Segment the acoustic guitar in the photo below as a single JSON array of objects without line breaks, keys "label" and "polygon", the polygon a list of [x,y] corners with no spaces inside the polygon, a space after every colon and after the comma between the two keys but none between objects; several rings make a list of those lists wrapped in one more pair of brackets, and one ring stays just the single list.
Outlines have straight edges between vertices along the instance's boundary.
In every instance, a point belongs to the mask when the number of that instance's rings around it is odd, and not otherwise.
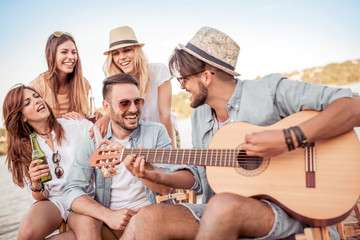
[{"label": "acoustic guitar", "polygon": [[145,156],[146,161],[151,163],[174,164],[206,166],[208,182],[216,193],[229,192],[248,197],[261,198],[267,199],[279,205],[290,215],[303,223],[315,226],[324,226],[338,223],[348,216],[357,202],[360,191],[360,142],[354,130],[327,140],[316,142],[305,148],[301,148],[270,158],[265,158],[248,156],[241,148],[245,135],[247,131],[255,132],[264,130],[281,129],[296,125],[315,116],[319,112],[311,111],[303,111],[289,116],[273,125],[266,127],[262,127],[247,123],[241,122],[230,123],[219,129],[212,139],[209,149],[98,149],[89,158],[91,166],[107,171],[120,163],[129,154],[135,154]]}]

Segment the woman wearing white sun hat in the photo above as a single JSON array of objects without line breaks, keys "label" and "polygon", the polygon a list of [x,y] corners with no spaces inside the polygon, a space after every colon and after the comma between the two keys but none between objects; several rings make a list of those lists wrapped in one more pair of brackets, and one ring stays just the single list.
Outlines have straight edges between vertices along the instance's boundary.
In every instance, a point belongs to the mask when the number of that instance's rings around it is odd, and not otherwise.
[{"label": "woman wearing white sun hat", "polygon": [[[123,26],[110,31],[109,49],[103,53],[108,56],[107,57],[103,67],[106,77],[123,72],[134,76],[139,82],[139,89],[140,93],[145,99],[145,103],[142,112],[142,120],[158,122],[162,123],[166,128],[174,147],[179,147],[179,139],[175,137],[174,129],[175,121],[171,121],[172,114],[171,109],[171,97],[172,93],[171,82],[171,76],[169,71],[165,64],[157,63],[148,63],[148,62],[142,48],[144,44],[138,42],[134,32],[129,26]],[[105,117],[95,124],[99,126],[101,132],[104,133],[109,119]]]}]

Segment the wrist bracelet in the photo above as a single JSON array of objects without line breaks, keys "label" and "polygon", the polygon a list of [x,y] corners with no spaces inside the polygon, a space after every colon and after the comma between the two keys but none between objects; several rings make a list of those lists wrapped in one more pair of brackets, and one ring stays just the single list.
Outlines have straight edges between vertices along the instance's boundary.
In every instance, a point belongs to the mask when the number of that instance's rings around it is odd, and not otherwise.
[{"label": "wrist bracelet", "polygon": [[30,189],[34,192],[44,192],[45,188],[44,189],[44,185],[45,184],[41,183],[41,189],[34,189],[32,183],[30,185]]},{"label": "wrist bracelet", "polygon": [[289,151],[294,150],[295,148],[295,146],[292,139],[291,133],[289,129],[283,129],[283,132],[285,137],[285,141],[287,145]]},{"label": "wrist bracelet", "polygon": [[297,147],[301,147],[302,145],[302,141],[300,135],[296,129],[295,127],[290,127],[290,130],[292,130],[296,138],[298,144]]},{"label": "wrist bracelet", "polygon": [[299,147],[302,147],[303,148],[307,146],[308,144],[308,140],[305,136],[303,132],[300,127],[296,126],[292,127],[297,131],[301,138],[301,142],[299,142]]}]

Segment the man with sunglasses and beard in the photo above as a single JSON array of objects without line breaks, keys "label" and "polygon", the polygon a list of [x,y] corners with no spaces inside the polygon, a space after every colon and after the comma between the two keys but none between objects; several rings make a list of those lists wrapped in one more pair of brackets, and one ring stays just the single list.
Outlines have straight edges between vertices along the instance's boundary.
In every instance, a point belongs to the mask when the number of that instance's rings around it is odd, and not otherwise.
[{"label": "man with sunglasses and beard", "polygon": [[[99,220],[97,226],[88,226],[99,228],[99,235],[93,238],[99,240],[102,222],[108,227],[117,238],[121,236],[129,221],[137,212],[140,208],[156,202],[152,191],[167,195],[172,189],[160,184],[170,181],[168,172],[175,172],[187,178],[180,179],[177,187],[189,189],[193,187],[196,191],[200,191],[200,185],[194,186],[197,171],[191,167],[176,165],[165,165],[160,168],[154,164],[152,170],[153,176],[162,176],[159,181],[154,178],[154,183],[141,178],[134,177],[125,166],[131,163],[125,162],[118,165],[117,173],[109,179],[105,177],[100,169],[91,168],[88,158],[97,148],[93,140],[85,138],[83,143],[79,145],[79,149],[68,177],[64,193],[65,202],[68,208],[77,213],[89,216]],[[140,121],[141,111],[144,101],[140,96],[138,88],[138,81],[132,76],[124,73],[120,73],[106,78],[103,83],[103,108],[110,117],[110,121],[107,133],[98,146],[105,144],[107,148],[171,148],[172,144],[165,128],[161,123],[146,122]],[[89,186],[93,184],[93,177],[95,185],[95,199],[91,198],[85,190]],[[104,174],[109,173],[104,170]]]}]

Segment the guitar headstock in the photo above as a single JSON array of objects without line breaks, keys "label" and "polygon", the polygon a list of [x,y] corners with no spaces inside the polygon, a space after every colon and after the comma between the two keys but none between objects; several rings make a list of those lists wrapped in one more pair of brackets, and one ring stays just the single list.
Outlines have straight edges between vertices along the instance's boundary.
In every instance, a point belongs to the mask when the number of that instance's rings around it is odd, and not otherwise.
[{"label": "guitar headstock", "polygon": [[121,162],[121,158],[123,151],[123,149],[119,148],[112,148],[108,149],[104,148],[105,149],[98,149],[93,152],[89,158],[89,162],[91,167],[98,169],[102,171],[104,177],[106,178],[114,176],[117,174],[117,170],[116,165],[120,164]]}]

